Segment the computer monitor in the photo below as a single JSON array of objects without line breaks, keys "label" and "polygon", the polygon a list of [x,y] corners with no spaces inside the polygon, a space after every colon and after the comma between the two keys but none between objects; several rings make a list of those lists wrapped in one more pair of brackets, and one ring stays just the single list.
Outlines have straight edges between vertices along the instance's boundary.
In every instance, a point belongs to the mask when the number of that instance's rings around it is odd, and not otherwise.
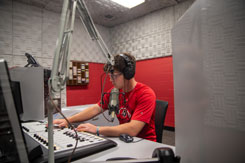
[{"label": "computer monitor", "polygon": [[25,143],[23,133],[21,129],[21,127],[19,117],[17,113],[10,82],[10,78],[7,64],[5,60],[4,59],[0,59],[0,132],[0,162],[29,162],[27,153],[27,149]]},{"label": "computer monitor", "polygon": [[[50,70],[45,69],[42,67],[17,67],[10,70],[10,76],[12,81],[16,81],[20,83],[21,92],[21,96],[23,107],[23,113],[21,116],[21,120],[23,121],[36,120],[44,120],[47,115],[48,106],[49,92],[48,82],[51,72]],[[59,107],[61,104],[60,99],[59,101]]]}]

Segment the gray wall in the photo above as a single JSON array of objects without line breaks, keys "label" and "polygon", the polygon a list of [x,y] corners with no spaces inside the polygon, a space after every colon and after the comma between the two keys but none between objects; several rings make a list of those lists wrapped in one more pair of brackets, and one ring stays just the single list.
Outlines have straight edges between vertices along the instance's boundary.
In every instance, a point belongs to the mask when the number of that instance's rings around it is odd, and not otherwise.
[{"label": "gray wall", "polygon": [[[24,66],[26,62],[25,52],[32,54],[42,66],[51,68],[52,64],[52,60],[54,53],[55,46],[58,35],[60,19],[60,14],[36,7],[9,0],[2,0],[0,3],[0,13],[1,17],[0,22],[0,56],[4,58],[9,62],[9,66]],[[112,28],[108,28],[98,25],[96,25],[104,40],[112,53],[118,53],[126,51],[131,53],[136,56],[137,60],[166,56],[172,55],[171,40],[171,30],[173,25],[180,16],[185,12],[188,7],[192,4],[193,0],[190,0],[173,7],[166,8],[121,25]],[[98,46],[91,40],[81,22],[77,18],[75,25],[72,45],[70,59],[102,63],[106,61]]]},{"label": "gray wall", "polygon": [[245,0],[228,1],[216,0],[197,0],[179,21],[173,29],[173,50],[175,111],[176,150],[177,154],[181,156],[181,163],[231,163],[229,162],[243,163],[245,159],[244,150],[245,152],[245,58],[244,54],[245,46],[245,34],[244,30],[245,26]]},{"label": "gray wall", "polygon": [[[59,26],[60,20],[60,14],[29,5],[23,4],[18,2],[7,0],[1,0],[0,4],[0,58],[6,59],[9,67],[17,66],[22,67],[27,64],[27,59],[24,55],[26,52],[31,54],[39,63],[41,65],[46,68],[52,68],[53,58],[55,49],[56,41],[58,37]],[[74,31],[73,40],[70,57],[71,60],[77,60],[104,63],[106,60],[96,43],[92,41],[87,33],[84,28],[82,23],[77,19],[75,23]],[[97,27],[107,45],[110,47],[111,46],[109,29],[99,25]],[[62,106],[66,106],[66,90],[62,90]]]},{"label": "gray wall", "polygon": [[[9,67],[17,66],[24,67],[27,63],[27,58],[23,55],[27,52],[33,55],[36,60],[44,67],[51,68],[56,42],[58,35],[60,19],[60,13],[56,13],[40,8],[9,0],[1,0],[0,5],[0,57],[5,58],[8,62]],[[112,53],[130,52],[139,60],[167,56],[172,55],[171,38],[171,30],[173,25],[192,3],[194,0],[190,0],[176,6],[167,8],[150,14],[124,24],[111,28],[107,28],[100,25],[96,25],[105,42]],[[105,63],[106,59],[96,44],[96,43],[91,40],[81,22],[77,18],[75,24],[70,59],[92,62]],[[66,106],[66,93],[64,89],[62,93],[62,106]]]},{"label": "gray wall", "polygon": [[179,19],[193,2],[193,0],[191,0],[181,3],[175,6],[166,8],[152,13],[139,18],[124,24],[122,24],[112,28],[110,31],[111,32],[112,52],[113,54],[124,52],[129,52],[135,56],[137,60],[148,59],[152,58],[168,56],[172,55],[172,49],[171,42],[172,44],[171,34],[171,30],[176,21]]},{"label": "gray wall", "polygon": [[[14,1],[4,0],[0,2],[0,13],[1,17],[0,22],[0,56],[4,58],[8,61],[10,67],[15,66],[23,66],[27,64],[25,55],[24,57],[25,52],[32,54],[42,66],[47,67],[52,67],[52,60],[54,53],[56,42],[58,35],[60,19],[60,14],[52,12],[36,7],[29,5],[24,4]],[[73,43],[71,51],[70,59],[88,61],[96,62],[100,63],[104,63],[105,59],[99,48],[97,46],[90,38],[84,28],[82,23],[78,20],[76,20],[74,31]],[[98,29],[100,32],[106,43],[110,48],[110,40],[109,29],[99,25],[97,25]]]}]

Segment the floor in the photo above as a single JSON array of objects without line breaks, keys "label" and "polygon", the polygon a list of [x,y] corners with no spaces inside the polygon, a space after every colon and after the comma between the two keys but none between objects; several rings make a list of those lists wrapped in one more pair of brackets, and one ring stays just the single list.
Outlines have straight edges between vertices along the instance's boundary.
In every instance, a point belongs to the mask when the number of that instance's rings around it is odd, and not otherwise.
[{"label": "floor", "polygon": [[170,145],[175,146],[175,132],[173,131],[164,130],[163,133],[162,143],[165,144],[166,144]]}]

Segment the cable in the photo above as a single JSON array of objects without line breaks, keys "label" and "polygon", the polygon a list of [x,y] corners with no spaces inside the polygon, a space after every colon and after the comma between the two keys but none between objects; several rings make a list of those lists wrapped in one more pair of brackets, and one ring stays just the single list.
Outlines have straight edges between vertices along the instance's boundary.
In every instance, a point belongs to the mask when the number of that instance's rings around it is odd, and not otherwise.
[{"label": "cable", "polygon": [[101,83],[100,81],[101,85],[101,93],[103,93],[103,91],[102,86],[103,88],[102,84],[102,80],[103,76],[107,73],[103,73],[100,78]]},{"label": "cable", "polygon": [[[113,121],[109,119],[105,116],[104,112],[102,112],[103,117],[109,122],[113,122]],[[106,103],[107,107],[109,105],[107,101],[106,100],[107,104]]]},{"label": "cable", "polygon": [[[101,76],[101,108],[102,108],[101,111],[102,114],[105,119],[109,122],[113,122],[113,121],[107,118],[104,113],[102,106],[103,104],[104,95],[108,93],[104,93],[104,91],[103,93],[105,85],[109,70],[109,67],[106,71],[106,73],[103,73]],[[102,84],[102,77],[106,74],[103,84],[103,87]],[[107,104],[108,106],[108,103]]]},{"label": "cable", "polygon": [[132,143],[136,143],[141,141],[145,139],[142,138],[136,141],[130,142]]},{"label": "cable", "polygon": [[74,147],[72,152],[68,159],[68,163],[70,163],[70,162],[75,151],[77,147],[78,141],[78,135],[76,130],[75,129],[75,128],[69,121],[66,117],[57,106],[54,102],[51,96],[50,95],[49,93],[50,100],[52,103],[52,104],[55,108],[57,112],[59,112],[66,121],[68,123],[68,127],[69,127],[75,132],[76,136],[76,142],[75,147]]}]

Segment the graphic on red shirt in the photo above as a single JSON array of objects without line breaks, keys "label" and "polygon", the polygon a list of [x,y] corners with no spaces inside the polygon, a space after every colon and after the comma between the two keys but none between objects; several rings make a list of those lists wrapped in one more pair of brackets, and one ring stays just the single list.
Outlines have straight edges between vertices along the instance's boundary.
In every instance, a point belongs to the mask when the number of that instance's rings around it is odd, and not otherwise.
[{"label": "graphic on red shirt", "polygon": [[123,121],[125,123],[130,121],[131,115],[129,111],[124,107],[122,107],[123,108],[120,108],[118,113],[117,116],[119,120],[120,118],[122,122]]}]

